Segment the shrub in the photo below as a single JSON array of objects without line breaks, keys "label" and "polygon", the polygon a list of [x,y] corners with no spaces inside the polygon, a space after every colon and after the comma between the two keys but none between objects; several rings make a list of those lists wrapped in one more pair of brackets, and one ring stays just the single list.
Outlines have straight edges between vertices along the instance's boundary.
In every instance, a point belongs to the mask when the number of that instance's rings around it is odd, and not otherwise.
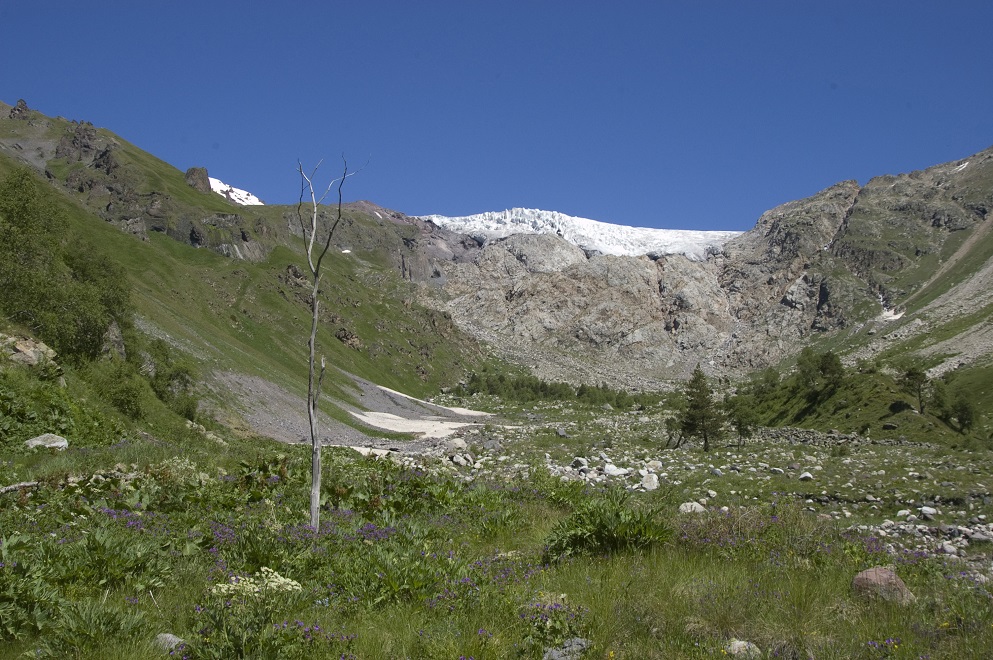
[{"label": "shrub", "polygon": [[552,530],[546,542],[545,559],[550,560],[578,553],[607,553],[647,547],[664,541],[671,537],[671,528],[662,518],[657,508],[637,509],[627,506],[628,493],[619,489],[609,491],[601,497],[586,500],[572,515],[558,523]]},{"label": "shrub", "polygon": [[32,571],[28,553],[30,546],[24,536],[16,534],[1,540],[0,551],[0,640],[20,639],[30,634],[37,634],[47,627],[49,622],[58,610],[61,601],[57,591]]},{"label": "shrub", "polygon": [[92,363],[88,371],[88,378],[97,390],[101,392],[104,399],[122,413],[133,420],[139,420],[144,418],[151,393],[149,385],[137,372],[132,364],[116,359]]},{"label": "shrub", "polygon": [[85,600],[66,604],[62,609],[59,617],[41,639],[41,643],[32,657],[71,658],[84,658],[95,657],[95,653],[104,650],[114,641],[123,641],[135,638],[144,632],[145,622],[143,614],[139,611],[122,611],[95,600]]}]

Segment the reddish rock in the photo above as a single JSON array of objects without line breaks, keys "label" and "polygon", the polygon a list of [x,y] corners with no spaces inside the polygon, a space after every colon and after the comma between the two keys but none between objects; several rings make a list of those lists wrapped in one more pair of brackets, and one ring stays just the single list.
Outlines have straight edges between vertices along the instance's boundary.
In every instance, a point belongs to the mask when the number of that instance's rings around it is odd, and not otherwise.
[{"label": "reddish rock", "polygon": [[873,567],[857,574],[852,581],[852,588],[855,594],[867,599],[877,598],[903,605],[907,605],[915,602],[916,598],[897,574],[887,567]]}]

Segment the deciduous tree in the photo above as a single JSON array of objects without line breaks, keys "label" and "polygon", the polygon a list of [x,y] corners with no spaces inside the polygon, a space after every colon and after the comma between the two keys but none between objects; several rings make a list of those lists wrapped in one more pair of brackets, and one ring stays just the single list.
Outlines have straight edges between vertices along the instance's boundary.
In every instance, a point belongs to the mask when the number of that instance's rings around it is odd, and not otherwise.
[{"label": "deciduous tree", "polygon": [[[321,194],[316,190],[314,180],[321,162],[308,174],[298,161],[298,170],[301,180],[301,188],[297,211],[298,218],[303,235],[312,282],[310,301],[312,316],[311,330],[308,343],[309,357],[308,393],[307,409],[312,449],[312,479],[310,497],[310,525],[317,530],[320,522],[321,462],[321,442],[318,426],[318,405],[326,367],[325,357],[321,356],[319,373],[316,362],[316,349],[319,314],[319,295],[323,264],[329,250],[333,235],[342,220],[342,189],[345,180],[350,174],[345,159],[342,175],[330,182]],[[321,206],[329,194],[337,190],[337,204],[328,218]],[[322,229],[322,222],[327,231],[322,242],[318,242],[318,234]]]},{"label": "deciduous tree", "polygon": [[725,408],[728,420],[738,436],[738,447],[742,447],[746,438],[751,438],[760,423],[755,397],[749,394],[740,393],[734,396],[725,399]]},{"label": "deciduous tree", "polygon": [[900,383],[902,387],[915,395],[918,401],[918,409],[920,414],[924,414],[925,410],[926,396],[929,386],[930,380],[924,370],[920,366],[912,365],[905,369],[900,379]]}]

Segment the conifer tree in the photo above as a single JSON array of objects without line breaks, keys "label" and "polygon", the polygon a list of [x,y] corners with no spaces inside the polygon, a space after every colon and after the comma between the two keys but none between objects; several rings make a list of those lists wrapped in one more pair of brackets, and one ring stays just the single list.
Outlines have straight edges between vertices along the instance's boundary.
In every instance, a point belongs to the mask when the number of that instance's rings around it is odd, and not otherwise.
[{"label": "conifer tree", "polygon": [[685,405],[679,420],[679,425],[684,435],[702,439],[704,452],[710,451],[710,443],[718,441],[722,438],[725,419],[724,411],[715,399],[709,383],[698,363],[684,389]]}]

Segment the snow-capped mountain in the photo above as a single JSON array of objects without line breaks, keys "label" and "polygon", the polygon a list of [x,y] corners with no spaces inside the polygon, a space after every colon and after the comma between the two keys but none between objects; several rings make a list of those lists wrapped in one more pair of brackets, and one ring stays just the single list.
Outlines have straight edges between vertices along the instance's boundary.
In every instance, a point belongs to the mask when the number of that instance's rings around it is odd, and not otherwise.
[{"label": "snow-capped mountain", "polygon": [[566,215],[558,212],[519,208],[460,217],[433,215],[420,217],[450,230],[467,234],[480,241],[490,240],[520,233],[555,234],[586,250],[594,250],[604,254],[629,256],[683,254],[694,260],[704,260],[708,249],[719,247],[742,232],[678,230],[630,227]]},{"label": "snow-capped mountain", "polygon": [[212,191],[225,197],[232,202],[239,205],[264,205],[263,201],[251,193],[231,186],[213,177],[208,177]]}]

